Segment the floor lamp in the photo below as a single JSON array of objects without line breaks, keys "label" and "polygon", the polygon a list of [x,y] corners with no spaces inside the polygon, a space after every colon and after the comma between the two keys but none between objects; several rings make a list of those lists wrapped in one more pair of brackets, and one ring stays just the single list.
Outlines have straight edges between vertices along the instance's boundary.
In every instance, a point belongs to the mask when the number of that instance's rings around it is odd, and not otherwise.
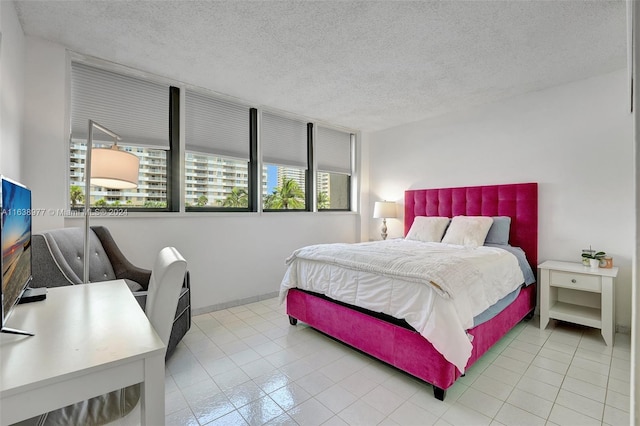
[{"label": "floor lamp", "polygon": [[[112,189],[132,189],[138,187],[138,180],[139,158],[134,154],[119,150],[117,143],[121,139],[117,134],[90,119],[89,121],[88,134],[85,164],[85,206],[84,210],[85,214],[83,279],[84,284],[89,282],[90,230],[89,221],[91,212],[90,207],[90,185],[94,185]],[[108,135],[114,139],[113,145],[109,148],[93,148],[93,140],[94,130],[98,130]]]}]

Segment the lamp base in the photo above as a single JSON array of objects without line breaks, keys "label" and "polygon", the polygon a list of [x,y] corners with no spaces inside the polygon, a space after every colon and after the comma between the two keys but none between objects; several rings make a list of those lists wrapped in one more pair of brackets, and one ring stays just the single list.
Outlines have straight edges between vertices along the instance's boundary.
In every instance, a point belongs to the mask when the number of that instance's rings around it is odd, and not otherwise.
[{"label": "lamp base", "polygon": [[383,223],[381,231],[381,236],[383,240],[386,240],[388,233],[387,235],[387,231],[386,218],[383,218]]}]

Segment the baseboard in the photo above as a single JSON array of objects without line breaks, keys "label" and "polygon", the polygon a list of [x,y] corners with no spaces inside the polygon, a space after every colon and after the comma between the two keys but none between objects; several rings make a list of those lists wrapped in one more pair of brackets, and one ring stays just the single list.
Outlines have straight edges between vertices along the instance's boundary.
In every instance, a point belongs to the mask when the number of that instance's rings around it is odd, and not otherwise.
[{"label": "baseboard", "polygon": [[236,300],[194,309],[192,306],[192,316],[195,316],[207,313],[221,310],[243,305],[258,302],[262,300],[273,298],[279,296],[279,292],[278,291],[265,294]]}]

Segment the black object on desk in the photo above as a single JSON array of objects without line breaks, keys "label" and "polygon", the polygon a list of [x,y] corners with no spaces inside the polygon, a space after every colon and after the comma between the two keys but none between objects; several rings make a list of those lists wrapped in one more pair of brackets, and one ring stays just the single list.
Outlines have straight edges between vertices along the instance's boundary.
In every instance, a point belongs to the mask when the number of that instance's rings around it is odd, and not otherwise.
[{"label": "black object on desk", "polygon": [[47,289],[46,287],[34,288],[27,287],[24,291],[21,297],[18,302],[18,304],[28,303],[42,300],[46,299]]}]

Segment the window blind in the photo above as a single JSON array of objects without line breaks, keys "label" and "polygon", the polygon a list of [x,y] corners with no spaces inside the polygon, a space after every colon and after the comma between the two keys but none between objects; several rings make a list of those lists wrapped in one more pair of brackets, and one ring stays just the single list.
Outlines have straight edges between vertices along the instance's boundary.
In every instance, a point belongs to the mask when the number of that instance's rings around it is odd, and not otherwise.
[{"label": "window blind", "polygon": [[340,173],[345,174],[351,174],[351,134],[346,132],[336,130],[322,127],[318,127],[317,131],[315,144],[317,165],[319,171]]},{"label": "window blind", "polygon": [[262,117],[261,129],[262,153],[263,161],[267,163],[294,167],[307,168],[307,126],[305,122],[295,120],[265,112],[263,112]]},{"label": "window blind", "polygon": [[217,99],[191,91],[186,91],[185,102],[185,133],[187,150],[249,161],[250,131],[250,113],[248,107]]},{"label": "window blind", "polygon": [[[151,147],[169,150],[169,87],[137,78],[74,62],[71,69],[71,126],[72,138],[87,139],[88,129],[88,120],[90,119],[121,136],[121,143]],[[110,137],[99,131],[94,131],[94,140],[113,141]]]}]

